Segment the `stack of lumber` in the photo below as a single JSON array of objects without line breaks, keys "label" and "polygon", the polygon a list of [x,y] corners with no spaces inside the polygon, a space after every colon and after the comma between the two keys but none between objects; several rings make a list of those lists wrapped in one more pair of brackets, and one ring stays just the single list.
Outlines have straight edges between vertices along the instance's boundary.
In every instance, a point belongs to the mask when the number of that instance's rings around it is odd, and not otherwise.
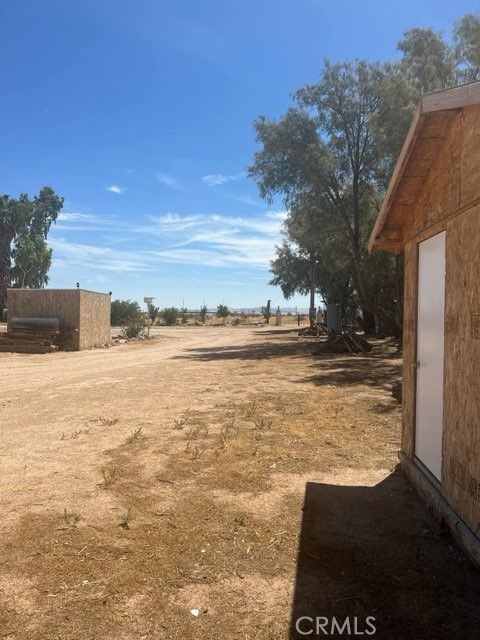
[{"label": "stack of lumber", "polygon": [[46,353],[57,351],[59,347],[54,343],[60,334],[59,329],[59,320],[56,318],[13,318],[9,323],[9,328],[8,332],[0,335],[0,352],[37,353]]}]

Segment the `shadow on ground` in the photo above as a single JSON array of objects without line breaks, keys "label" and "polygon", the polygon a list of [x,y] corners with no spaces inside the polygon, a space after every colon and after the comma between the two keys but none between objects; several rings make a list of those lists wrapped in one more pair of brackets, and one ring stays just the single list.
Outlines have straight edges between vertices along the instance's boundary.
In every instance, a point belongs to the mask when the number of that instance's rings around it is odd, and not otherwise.
[{"label": "shadow on ground", "polygon": [[314,374],[304,377],[301,382],[311,382],[317,385],[355,385],[362,384],[386,389],[390,391],[392,384],[401,378],[401,366],[398,354],[381,352],[377,347],[371,355],[349,355],[313,354],[314,362],[308,366],[314,370]]},{"label": "shadow on ground", "polygon": [[[250,345],[230,346],[207,348],[200,348],[186,349],[182,354],[173,357],[176,359],[188,359],[200,361],[239,360],[259,360],[273,358],[297,356],[301,358],[312,353],[312,344],[305,344],[295,341],[283,341],[279,342],[269,341],[260,343],[256,342]],[[271,332],[276,334],[279,332]]]},{"label": "shadow on ground", "polygon": [[[299,340],[271,339],[264,342],[255,342],[249,345],[191,348],[172,358],[177,359],[189,359],[202,362],[225,360],[262,360],[286,357],[311,358],[306,364],[314,373],[298,380],[299,382],[312,383],[319,385],[337,385],[341,386],[362,384],[391,390],[391,385],[401,377],[401,368],[399,355],[389,342],[375,341],[373,353],[364,355],[317,353],[318,343]],[[269,333],[280,338],[297,331],[289,329],[280,331],[258,332],[262,335]]]},{"label": "shadow on ground", "polygon": [[[449,536],[430,515],[402,474],[398,470],[374,487],[329,485],[317,483],[307,483],[304,504],[290,633],[290,639],[325,636],[323,629],[316,635],[314,622],[317,617],[328,619],[327,627],[331,633],[332,617],[342,624],[348,617],[352,636],[356,617],[358,635],[386,640],[454,640],[478,637],[480,585],[480,576]],[[366,630],[373,630],[365,623],[368,615],[376,619],[370,622],[376,627],[376,635],[367,635]],[[345,630],[341,635],[335,627],[329,637],[349,637]]]},{"label": "shadow on ground", "polygon": [[255,331],[255,335],[270,335],[274,336],[291,335],[297,335],[300,330],[306,327],[295,327],[293,328],[283,329],[265,330],[261,330]]}]

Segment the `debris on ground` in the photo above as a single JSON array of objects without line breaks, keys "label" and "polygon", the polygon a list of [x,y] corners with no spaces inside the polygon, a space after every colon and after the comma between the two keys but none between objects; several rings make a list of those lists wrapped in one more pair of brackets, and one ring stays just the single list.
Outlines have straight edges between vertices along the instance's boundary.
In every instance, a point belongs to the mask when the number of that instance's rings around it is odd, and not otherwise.
[{"label": "debris on ground", "polygon": [[132,342],[151,341],[155,340],[156,336],[152,335],[144,334],[140,334],[134,337],[129,337],[122,333],[116,336],[113,336],[111,345],[104,345],[107,346],[111,346],[120,345]]},{"label": "debris on ground", "polygon": [[0,351],[5,352],[34,353],[48,353],[58,350],[58,346],[55,342],[60,338],[59,321],[57,318],[13,318],[9,324],[9,328],[7,333],[0,334]]},{"label": "debris on ground", "polygon": [[319,324],[314,324],[314,325],[307,327],[303,329],[298,332],[298,336],[322,336],[327,334],[327,330],[323,325]]},{"label": "debris on ground", "polygon": [[369,353],[372,349],[372,345],[362,336],[354,332],[342,331],[338,333],[333,333],[329,335],[326,341],[319,343],[314,353]]}]

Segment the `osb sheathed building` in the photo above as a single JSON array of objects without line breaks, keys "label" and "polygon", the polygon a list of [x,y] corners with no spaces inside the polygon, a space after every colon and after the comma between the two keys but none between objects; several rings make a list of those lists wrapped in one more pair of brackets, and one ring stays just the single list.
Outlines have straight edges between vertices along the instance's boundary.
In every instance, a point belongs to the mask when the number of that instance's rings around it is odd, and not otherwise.
[{"label": "osb sheathed building", "polygon": [[8,329],[13,318],[58,318],[60,331],[67,332],[71,338],[69,348],[73,350],[82,350],[107,344],[110,340],[110,317],[111,301],[110,294],[89,291],[78,289],[8,289],[7,294],[7,321]]},{"label": "osb sheathed building", "polygon": [[397,253],[404,252],[405,266],[404,317],[403,426],[400,458],[402,466],[420,492],[448,523],[457,539],[475,561],[480,564],[480,82],[426,95],[422,98],[398,161],[369,243],[370,250],[387,250]]}]

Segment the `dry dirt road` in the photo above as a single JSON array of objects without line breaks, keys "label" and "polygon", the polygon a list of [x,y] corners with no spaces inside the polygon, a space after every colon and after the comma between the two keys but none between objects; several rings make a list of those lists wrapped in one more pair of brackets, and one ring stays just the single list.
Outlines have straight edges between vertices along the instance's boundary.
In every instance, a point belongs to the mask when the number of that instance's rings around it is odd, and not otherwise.
[{"label": "dry dirt road", "polygon": [[[301,635],[295,628],[299,616],[349,619],[351,633],[366,630],[366,616],[375,618],[375,635],[379,640],[445,640],[478,637],[480,579],[467,560],[429,514],[396,468],[400,415],[388,389],[398,375],[400,363],[392,347],[379,342],[369,357],[312,355],[312,345],[298,341],[292,330],[211,327],[162,330],[154,341],[124,345],[106,350],[40,356],[0,354],[0,639],[120,640],[161,639],[196,640],[275,640],[326,635]],[[308,618],[299,629],[310,631]]]}]

